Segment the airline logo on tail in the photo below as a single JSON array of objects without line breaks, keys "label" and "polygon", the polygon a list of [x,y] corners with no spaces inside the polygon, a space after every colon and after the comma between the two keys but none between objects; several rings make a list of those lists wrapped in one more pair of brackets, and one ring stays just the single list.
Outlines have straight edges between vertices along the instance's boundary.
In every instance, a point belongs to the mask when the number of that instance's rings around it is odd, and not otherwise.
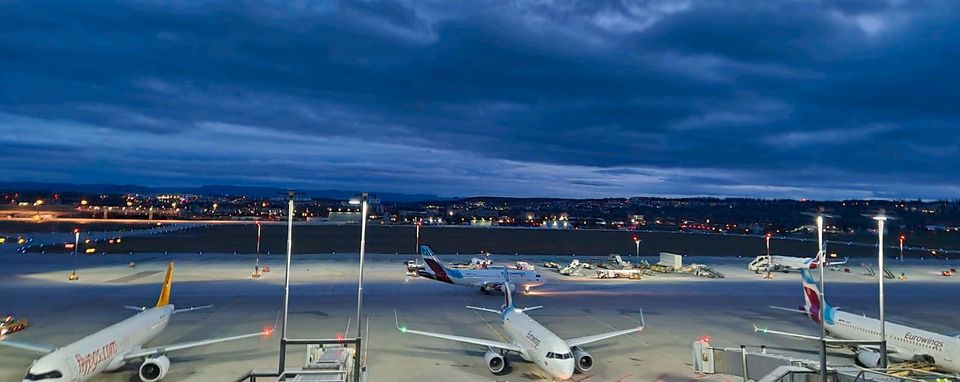
[{"label": "airline logo on tail", "polygon": [[431,272],[421,271],[417,273],[425,277],[452,284],[455,284],[451,278],[462,278],[462,275],[456,270],[451,270],[444,267],[436,258],[432,250],[429,246],[423,245],[420,248],[420,256],[424,263],[430,268]]},{"label": "airline logo on tail", "polygon": [[[820,289],[816,286],[816,282],[807,269],[801,269],[803,291],[805,304],[804,309],[807,313],[809,317],[819,324],[820,321]],[[825,308],[824,313],[824,317],[827,324],[833,325],[835,322],[834,317],[835,313],[835,309],[830,306],[825,300],[824,302]]]},{"label": "airline logo on tail", "polygon": [[172,285],[174,265],[174,261],[169,261],[167,272],[162,286],[161,292],[156,306],[157,308],[165,306],[169,304],[170,294]]}]

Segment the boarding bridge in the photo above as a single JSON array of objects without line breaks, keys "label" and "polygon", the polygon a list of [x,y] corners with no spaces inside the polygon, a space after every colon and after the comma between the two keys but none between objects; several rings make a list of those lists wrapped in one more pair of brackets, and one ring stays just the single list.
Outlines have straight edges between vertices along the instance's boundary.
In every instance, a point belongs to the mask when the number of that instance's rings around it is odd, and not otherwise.
[{"label": "boarding bridge", "polygon": [[[723,374],[739,376],[745,381],[774,382],[819,382],[819,361],[768,353],[762,345],[759,352],[747,350],[746,346],[735,348],[712,347],[707,341],[695,341],[693,345],[693,363],[695,372],[705,374]],[[853,365],[828,365],[827,372],[828,382],[960,382],[957,376],[907,368],[868,369]]]}]

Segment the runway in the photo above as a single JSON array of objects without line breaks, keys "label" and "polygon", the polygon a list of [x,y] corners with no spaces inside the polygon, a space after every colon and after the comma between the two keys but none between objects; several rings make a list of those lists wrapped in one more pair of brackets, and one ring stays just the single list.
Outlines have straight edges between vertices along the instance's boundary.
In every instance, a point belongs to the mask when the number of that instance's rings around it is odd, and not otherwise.
[{"label": "runway", "polygon": [[[798,274],[775,274],[774,280],[765,280],[743,268],[749,258],[697,258],[690,261],[711,264],[728,277],[716,280],[682,277],[649,277],[639,281],[570,279],[538,267],[549,282],[529,295],[516,296],[517,306],[545,306],[529,314],[565,339],[635,326],[642,308],[648,326],[643,332],[586,346],[597,362],[591,372],[575,375],[574,381],[688,381],[703,377],[693,374],[690,343],[707,335],[715,346],[768,345],[771,350],[816,359],[815,345],[752,333],[752,324],[809,334],[818,332],[807,318],[769,309],[768,304],[792,307],[802,303]],[[0,256],[0,311],[30,320],[31,327],[13,336],[20,340],[60,346],[134,314],[123,305],[152,305],[156,300],[167,259],[176,260],[175,281],[171,301],[179,307],[214,304],[213,309],[176,315],[166,330],[147,346],[246,333],[274,325],[282,302],[283,256],[261,257],[261,263],[272,267],[260,280],[249,278],[255,259],[250,255],[210,254],[154,254],[81,256],[78,282],[66,281],[74,260],[67,255],[24,255],[7,253]],[[409,328],[502,340],[495,315],[463,309],[464,304],[495,308],[503,304],[501,295],[483,295],[476,290],[403,275],[401,263],[410,256],[374,254],[367,256],[364,291],[364,313],[370,318],[369,359],[371,381],[548,381],[536,366],[511,356],[512,371],[506,376],[492,376],[482,362],[483,349],[469,345],[399,333],[394,326],[394,309]],[[347,322],[356,316],[357,254],[298,255],[293,261],[289,336],[311,338],[355,335],[356,322],[346,333]],[[958,329],[943,317],[953,317],[960,309],[951,303],[960,295],[957,278],[936,277],[937,270],[952,265],[940,261],[905,265],[908,281],[887,281],[887,315],[889,319],[944,333]],[[278,337],[251,339],[171,354],[169,381],[232,381],[251,368],[275,367]],[[867,276],[828,271],[827,295],[832,304],[846,310],[876,316],[876,287]],[[36,355],[0,347],[0,381],[19,380]],[[99,381],[134,381],[139,363],[95,379]],[[570,259],[550,256],[493,256],[498,263],[523,259],[539,266],[546,259]],[[292,347],[287,356],[289,366],[302,366],[304,348]],[[830,359],[849,363],[848,352],[837,350]],[[445,256],[446,261],[463,261],[467,256]],[[732,376],[708,376],[709,380],[733,380]]]}]

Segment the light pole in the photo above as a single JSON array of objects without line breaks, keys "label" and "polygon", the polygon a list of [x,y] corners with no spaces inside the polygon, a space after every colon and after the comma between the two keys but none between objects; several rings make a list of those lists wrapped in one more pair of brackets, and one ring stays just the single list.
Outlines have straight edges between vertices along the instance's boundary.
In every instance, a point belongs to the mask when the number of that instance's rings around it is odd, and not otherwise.
[{"label": "light pole", "polygon": [[261,236],[262,232],[261,221],[256,221],[257,229],[256,253],[255,270],[251,277],[257,278],[261,277],[261,274],[259,264],[259,257],[261,241]]},{"label": "light pole", "polygon": [[635,242],[636,248],[636,257],[635,268],[638,269],[640,264],[639,261],[639,246],[641,242],[641,241],[637,235],[633,235],[633,241]]},{"label": "light pole", "polygon": [[824,218],[822,214],[816,216],[816,222],[818,233],[818,260],[820,271],[820,293],[818,313],[820,328],[820,382],[827,382],[826,336],[825,319],[825,274],[824,270],[826,261],[825,250],[823,238],[823,222]]},{"label": "light pole", "polygon": [[767,233],[765,236],[766,251],[767,267],[767,272],[765,276],[764,275],[765,279],[772,279],[772,271],[771,269],[773,264],[771,255],[770,246],[770,242],[772,235],[771,233]]},{"label": "light pole", "polygon": [[416,245],[414,254],[415,254],[419,253],[420,239],[420,229],[422,224],[422,220],[421,218],[417,218],[416,227]]},{"label": "light pole", "polygon": [[903,256],[905,239],[906,239],[904,234],[900,234],[899,237],[900,260],[901,264],[903,261]]},{"label": "light pole", "polygon": [[279,373],[283,373],[285,366],[285,361],[287,337],[287,328],[289,301],[289,289],[291,268],[292,252],[292,233],[294,209],[294,191],[288,191],[288,226],[286,263],[284,279],[284,291],[283,314],[283,319],[281,329],[281,347],[279,355]]},{"label": "light pole", "polygon": [[357,346],[355,356],[355,362],[354,371],[359,375],[360,369],[361,339],[362,327],[361,323],[362,309],[363,283],[364,260],[365,254],[365,242],[366,226],[368,210],[368,192],[363,192],[360,199],[352,199],[348,202],[353,205],[361,204],[361,234],[359,258],[358,296],[357,299]]},{"label": "light pole", "polygon": [[78,253],[79,237],[80,231],[79,227],[75,227],[73,231],[75,238],[75,244],[73,249],[74,265],[74,270],[68,278],[69,281],[77,281],[78,279],[77,271],[78,265]]},{"label": "light pole", "polygon": [[[883,215],[873,217],[878,223],[878,263],[879,270],[878,274],[879,286],[879,309],[880,331],[880,368],[887,368],[887,346],[885,334],[884,299],[884,279],[885,275],[884,260],[884,227],[887,217]],[[902,249],[902,240],[901,247]]]}]

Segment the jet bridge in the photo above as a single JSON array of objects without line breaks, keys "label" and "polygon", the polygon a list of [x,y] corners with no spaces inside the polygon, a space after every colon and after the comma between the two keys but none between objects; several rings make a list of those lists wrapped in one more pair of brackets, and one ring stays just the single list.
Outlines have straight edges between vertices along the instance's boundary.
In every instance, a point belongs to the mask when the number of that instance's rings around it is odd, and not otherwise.
[{"label": "jet bridge", "polygon": [[[819,361],[768,353],[763,345],[759,351],[750,351],[747,346],[742,345],[738,348],[712,347],[706,339],[692,343],[694,372],[705,374],[724,374],[742,377],[743,381],[776,382],[819,382]],[[884,369],[868,369],[853,365],[827,365],[828,381],[837,382],[960,382],[960,377],[904,367],[892,367]]]}]

